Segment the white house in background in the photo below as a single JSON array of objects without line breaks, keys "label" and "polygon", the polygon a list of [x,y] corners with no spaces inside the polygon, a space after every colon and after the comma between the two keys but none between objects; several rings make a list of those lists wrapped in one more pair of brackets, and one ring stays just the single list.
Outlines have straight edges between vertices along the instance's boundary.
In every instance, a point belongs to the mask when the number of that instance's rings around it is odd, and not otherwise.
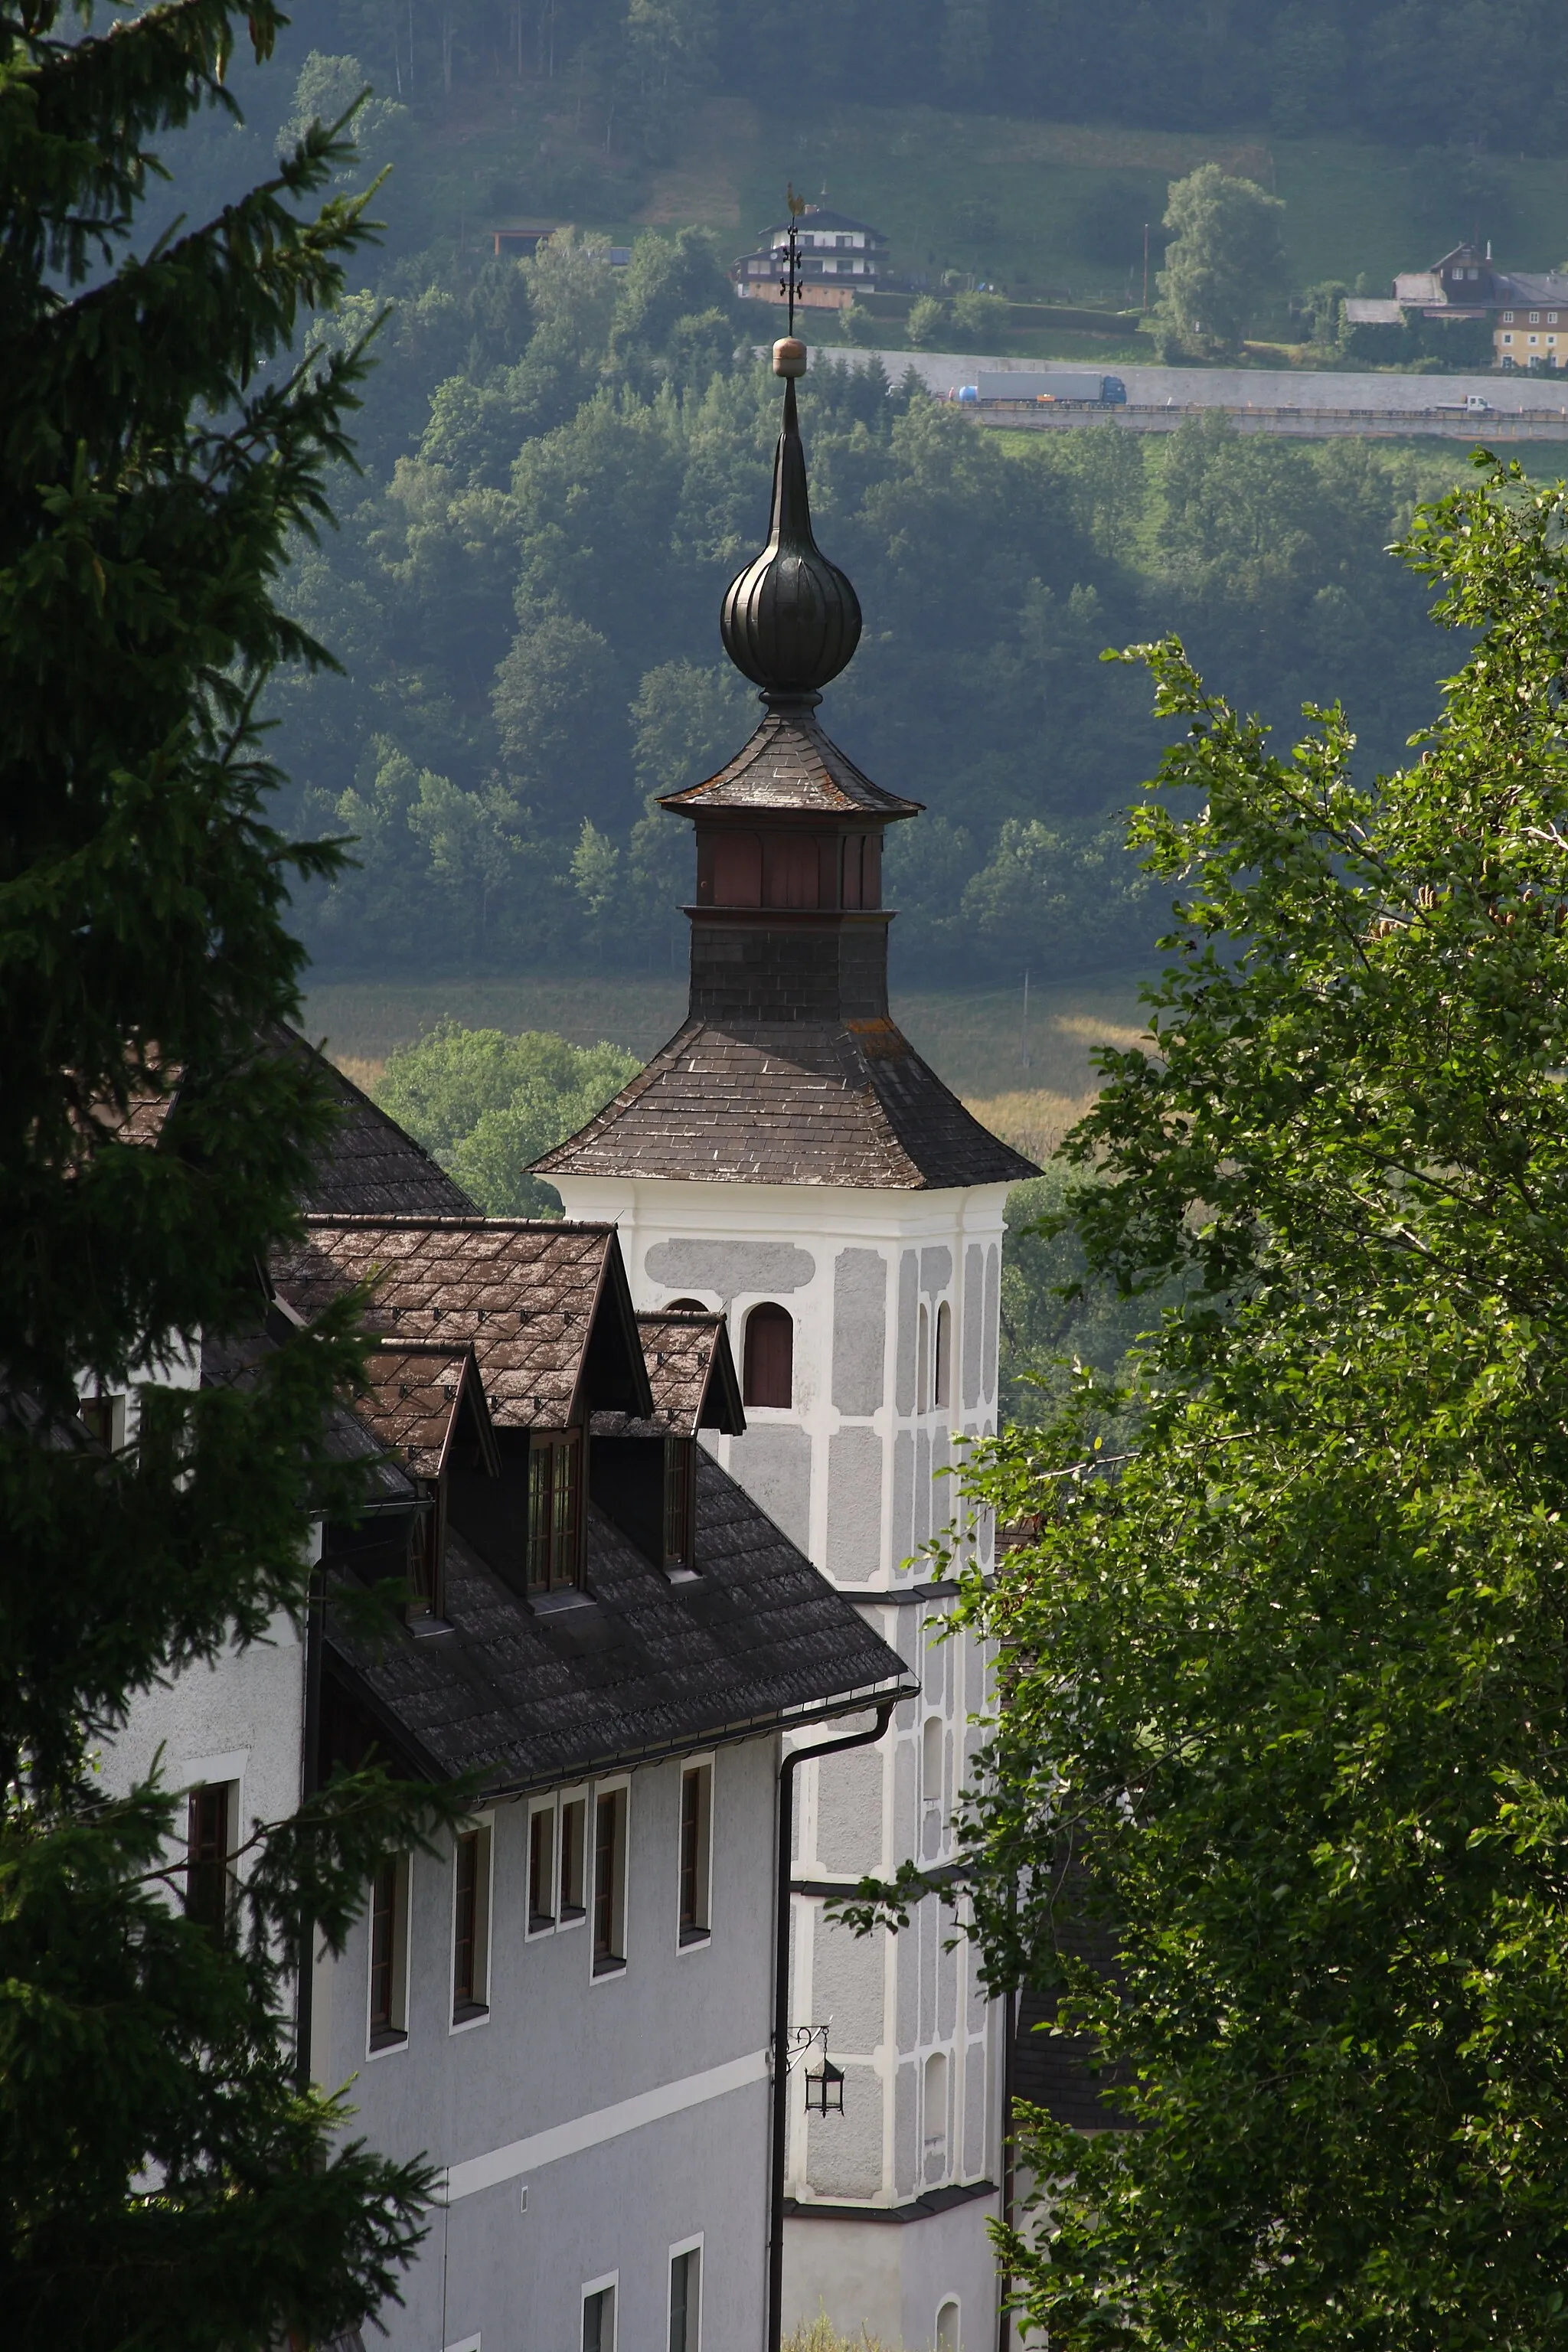
[{"label": "white house in background", "polygon": [[[699,1428],[738,1439],[745,1425],[722,1321],[706,1314],[637,1318],[613,1229],[482,1219],[427,1158],[343,1081],[344,1127],[315,1187],[304,1241],[274,1265],[265,1326],[245,1345],[203,1351],[205,1380],[241,1379],[258,1353],[347,1283],[376,1274],[370,1394],[339,1423],[343,1446],[379,1456],[371,1506],[355,1525],[321,1530],[322,1611],[305,1648],[289,1630],[140,1703],[105,1769],[121,1785],[164,1742],[166,1778],[186,1791],[193,1902],[218,1910],[253,1820],[288,1811],[335,1764],[375,1753],[416,1778],[480,1777],[475,1824],[435,1853],[388,1856],[343,1957],[319,1956],[300,2014],[314,2080],[352,2085],[354,2131],[395,2157],[428,2156],[442,2174],[430,2234],[382,2324],[393,2352],[728,2352],[764,2342],[773,1921],[787,1870],[774,1852],[780,1741],[822,1725],[873,1737],[910,1682],[897,1658],[697,1441]],[[405,1575],[416,1597],[384,1640],[367,1642],[332,1606],[347,1584]]]},{"label": "white house in background", "polygon": [[952,1516],[952,1435],[983,1436],[995,1428],[1000,1256],[1006,1188],[1037,1171],[979,1126],[920,1059],[889,1017],[880,851],[884,828],[919,811],[868,780],[817,726],[818,691],[851,657],[860,625],[853,588],[814,546],[792,381],[777,456],[770,545],[733,583],[722,611],[726,650],[763,691],[764,719],[728,767],[663,805],[695,821],[697,865],[689,1020],[612,1105],[539,1164],[575,1217],[616,1223],[639,1307],[722,1315],[741,1365],[747,1428],[704,1437],[710,1451],[898,1651],[921,1688],[899,1706],[892,1740],[803,1769],[794,1865],[793,2018],[799,2027],[831,2018],[833,2057],[846,2071],[843,2116],[791,2111],[782,2326],[826,2310],[841,2329],[905,2344],[988,2351],[996,2340],[997,2276],[986,2224],[998,2211],[1004,2095],[1004,2010],[984,1999],[968,1949],[944,1950],[951,1922],[929,1898],[903,1934],[857,1939],[825,1920],[824,1897],[910,1857],[939,1865],[985,1680],[985,1659],[966,1636],[933,1643],[956,1587],[918,1551]]}]

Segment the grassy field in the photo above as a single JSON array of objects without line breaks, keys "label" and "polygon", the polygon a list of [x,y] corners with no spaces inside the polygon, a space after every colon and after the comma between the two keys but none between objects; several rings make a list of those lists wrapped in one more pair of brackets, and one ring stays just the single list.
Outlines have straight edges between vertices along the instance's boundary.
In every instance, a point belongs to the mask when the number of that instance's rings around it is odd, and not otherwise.
[{"label": "grassy field", "polygon": [[[707,226],[736,254],[778,218],[786,181],[885,229],[899,271],[966,270],[1035,297],[1123,303],[1142,295],[1141,253],[1110,266],[1084,250],[1084,219],[1108,193],[1134,192],[1157,224],[1168,182],[1209,160],[1258,180],[1285,201],[1284,231],[1292,285],[1363,276],[1381,292],[1397,269],[1426,266],[1449,238],[1422,212],[1410,151],[1345,137],[1285,141],[1259,133],[1194,134],[1015,120],[919,108],[804,107],[789,93],[769,110],[742,99],[713,98],[692,110],[667,166],[641,184],[636,212],[618,219],[584,217],[580,225],[626,238],[645,226]],[[400,181],[435,231],[456,235],[481,231],[493,190],[544,142],[560,159],[602,160],[600,132],[587,114],[579,121],[563,89],[468,87],[436,115],[423,117],[416,146],[396,173],[385,201],[396,209]],[[1505,267],[1551,268],[1568,256],[1568,158],[1489,158],[1508,183],[1512,226],[1482,223]],[[995,229],[966,234],[958,225],[963,200],[978,200],[994,213]]]},{"label": "grassy field", "polygon": [[[894,1014],[926,1059],[994,1130],[1037,1159],[1047,1153],[1092,1097],[1091,1050],[1098,1044],[1130,1045],[1139,1034],[1136,975],[1109,974],[1031,990],[1026,1023],[1021,992],[895,992]],[[306,1028],[360,1084],[373,1084],[391,1051],[447,1017],[465,1026],[551,1030],[581,1045],[606,1039],[647,1057],[679,1026],[686,1010],[685,981],[527,977],[490,981],[325,982],[310,991]]]}]

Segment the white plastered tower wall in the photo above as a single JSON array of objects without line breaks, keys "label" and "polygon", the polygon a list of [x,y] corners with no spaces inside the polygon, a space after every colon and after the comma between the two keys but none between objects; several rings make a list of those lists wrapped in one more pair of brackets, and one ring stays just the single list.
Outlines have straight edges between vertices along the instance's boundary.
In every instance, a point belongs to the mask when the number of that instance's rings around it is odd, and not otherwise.
[{"label": "white plastered tower wall", "polygon": [[[963,2343],[977,2352],[995,2342],[996,2267],[986,2225],[998,2210],[1003,2083],[1002,2011],[982,1994],[971,1949],[952,1937],[952,1913],[928,1897],[902,1933],[858,1938],[826,1920],[823,1892],[914,1858],[929,1867],[946,1859],[952,1804],[976,1739],[973,1720],[985,1704],[985,1659],[968,1635],[933,1639],[952,1604],[951,1578],[921,1549],[959,1516],[957,1486],[945,1473],[969,1439],[994,1433],[1005,1184],[922,1191],[557,1175],[568,1216],[616,1221],[639,1308],[690,1297],[727,1314],[738,1362],[752,1307],[782,1304],[794,1320],[794,1399],[790,1408],[749,1408],[746,1435],[707,1439],[720,1461],[868,1616],[921,1679],[921,1698],[902,1703],[883,1743],[803,1770],[796,1798],[791,2012],[796,2024],[830,2024],[830,2053],[846,2073],[844,2115],[808,2118],[792,2089],[785,2242],[785,2329],[825,2310],[840,2329],[915,2347],[933,2343],[940,2307],[958,2303]],[[938,1402],[937,1332],[945,1307],[950,1336],[945,1401]],[[980,1524],[966,1554],[990,1565],[991,1528]]]}]

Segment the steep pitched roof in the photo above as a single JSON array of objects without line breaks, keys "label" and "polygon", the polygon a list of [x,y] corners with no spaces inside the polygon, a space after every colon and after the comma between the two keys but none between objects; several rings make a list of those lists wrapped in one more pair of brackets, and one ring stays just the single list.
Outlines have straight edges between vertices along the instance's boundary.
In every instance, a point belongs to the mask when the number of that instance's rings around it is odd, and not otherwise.
[{"label": "steep pitched roof", "polygon": [[915,816],[924,804],[892,794],[866,777],[808,713],[770,711],[735,758],[711,777],[680,792],[660,797],[661,807],[692,816],[711,810],[792,810],[841,816],[861,814],[889,821]]},{"label": "steep pitched roof", "polygon": [[380,1445],[399,1456],[411,1471],[424,1477],[437,1477],[444,1465],[460,1422],[468,1416],[493,1471],[496,1457],[493,1433],[473,1348],[437,1341],[377,1349],[366,1360],[366,1391],[356,1400],[355,1415]]},{"label": "steep pitched roof", "polygon": [[652,1405],[623,1263],[613,1226],[466,1216],[341,1217],[310,1216],[304,1241],[279,1254],[271,1272],[277,1288],[302,1312],[312,1312],[350,1284],[374,1282],[365,1328],[394,1341],[432,1340],[473,1348],[491,1419],[497,1427],[562,1426],[595,1403],[647,1413]]},{"label": "steep pitched roof", "polygon": [[889,1018],[740,1027],[691,1019],[595,1119],[534,1164],[538,1172],[906,1190],[942,1189],[1017,1181],[1038,1173],[1035,1165],[984,1129],[925,1065]]},{"label": "steep pitched roof", "polygon": [[[320,1160],[300,1206],[319,1213],[349,1215],[473,1215],[476,1205],[414,1138],[408,1134],[335,1066],[323,1061],[321,1066],[341,1113],[331,1144]],[[282,1032],[285,1050],[306,1055],[313,1050],[293,1032]]]},{"label": "steep pitched roof", "polygon": [[673,1583],[593,1505],[587,1511],[587,1594],[544,1612],[529,1606],[460,1536],[448,1538],[444,1602],[451,1631],[432,1641],[395,1626],[376,1643],[329,1617],[331,1670],[348,1701],[418,1770],[440,1777],[478,1769],[491,1793],[565,1780],[647,1755],[689,1749],[837,1707],[848,1697],[913,1690],[900,1658],[700,1447],[697,1456],[697,1556],[701,1574]]},{"label": "steep pitched roof", "polygon": [[711,1428],[731,1435],[745,1433],[743,1406],[723,1315],[667,1312],[637,1314],[637,1322],[653,1395],[653,1412],[647,1420],[606,1412],[594,1415],[593,1434],[695,1437],[700,1429]]}]

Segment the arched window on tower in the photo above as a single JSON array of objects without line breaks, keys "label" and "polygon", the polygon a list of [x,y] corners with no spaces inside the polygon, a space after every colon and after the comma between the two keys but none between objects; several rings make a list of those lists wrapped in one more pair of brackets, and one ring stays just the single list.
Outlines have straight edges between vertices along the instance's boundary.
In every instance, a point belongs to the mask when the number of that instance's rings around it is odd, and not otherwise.
[{"label": "arched window on tower", "polygon": [[916,1397],[915,1402],[917,1412],[924,1413],[930,1404],[930,1324],[927,1306],[922,1302],[919,1307],[917,1358]]},{"label": "arched window on tower", "polygon": [[682,1297],[670,1301],[661,1311],[668,1313],[696,1313],[700,1314],[710,1312],[700,1300],[690,1297]]},{"label": "arched window on tower", "polygon": [[937,1407],[944,1408],[952,1404],[951,1391],[952,1320],[950,1305],[944,1301],[938,1308],[936,1321],[933,1402]]},{"label": "arched window on tower", "polygon": [[745,1406],[789,1408],[793,1402],[793,1319],[787,1310],[773,1302],[753,1307],[746,1319],[743,1349],[743,1400]]}]

